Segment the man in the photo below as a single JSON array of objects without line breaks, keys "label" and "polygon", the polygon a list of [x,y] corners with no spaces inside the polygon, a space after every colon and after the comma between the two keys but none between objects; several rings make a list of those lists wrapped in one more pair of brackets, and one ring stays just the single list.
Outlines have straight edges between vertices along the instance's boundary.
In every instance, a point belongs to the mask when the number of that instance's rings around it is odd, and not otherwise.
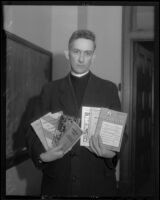
[{"label": "man", "polygon": [[[46,152],[38,138],[30,126],[26,136],[26,138],[30,155],[35,165],[43,171],[42,188],[42,195],[63,196],[67,197],[82,196],[86,197],[93,196],[114,196],[116,192],[116,184],[115,169],[118,155],[115,152],[107,150],[101,141],[100,137],[92,136],[90,140],[90,147],[88,148],[81,146],[79,140],[76,144],[69,152],[64,155],[61,145]],[[82,106],[105,107],[120,111],[120,102],[116,85],[109,81],[107,81],[95,76],[90,70],[95,57],[96,41],[94,33],[88,30],[78,30],[73,33],[69,41],[68,49],[65,53],[66,58],[69,60],[71,68],[71,72],[65,77],[59,80],[54,81],[48,84],[43,88],[39,105],[36,109],[36,117],[39,117],[48,112],[55,112],[62,111],[66,114],[77,118],[81,118],[81,112]]]}]

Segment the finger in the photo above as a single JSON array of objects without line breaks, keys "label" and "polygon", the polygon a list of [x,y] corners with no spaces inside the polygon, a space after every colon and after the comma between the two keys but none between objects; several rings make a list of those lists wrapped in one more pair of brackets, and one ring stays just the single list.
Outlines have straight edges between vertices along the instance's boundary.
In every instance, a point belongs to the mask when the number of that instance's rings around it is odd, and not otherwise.
[{"label": "finger", "polygon": [[61,150],[57,151],[52,151],[50,157],[54,159],[54,160],[60,158],[64,156],[64,152]]},{"label": "finger", "polygon": [[104,143],[103,145],[102,139],[100,135],[98,135],[98,143],[100,148],[103,149],[104,147]]},{"label": "finger", "polygon": [[61,147],[57,147],[50,149],[48,152],[48,154],[52,154],[56,155],[57,153],[61,153],[59,154],[63,153],[63,149],[62,151]]},{"label": "finger", "polygon": [[103,155],[106,154],[106,146],[103,144],[102,139],[100,135],[98,135],[98,143],[101,150],[101,156],[105,156]]},{"label": "finger", "polygon": [[57,151],[59,152],[55,152],[55,157],[56,155],[57,159],[63,157],[64,155],[63,151]]},{"label": "finger", "polygon": [[100,135],[99,134],[98,139],[99,145],[101,149],[101,154],[103,157],[107,157],[110,158],[114,156],[115,154],[115,152],[108,149],[107,150],[107,146],[102,142],[102,139]]},{"label": "finger", "polygon": [[97,154],[97,153],[94,149],[92,142],[92,136],[91,136],[89,141],[89,145],[88,149],[92,152]]},{"label": "finger", "polygon": [[97,152],[99,156],[101,156],[101,152],[102,154],[101,149],[99,145],[99,142],[98,137],[93,136],[93,144],[96,149]]},{"label": "finger", "polygon": [[100,155],[99,154],[95,145],[95,143],[92,135],[89,142],[89,144],[91,149],[96,155]]},{"label": "finger", "polygon": [[46,152],[41,154],[41,158],[44,162],[48,162],[53,161],[62,157],[63,157],[63,151],[56,152],[52,150],[54,149],[50,150]]},{"label": "finger", "polygon": [[51,149],[54,149],[54,151],[62,151],[63,149],[63,144],[61,144]]}]

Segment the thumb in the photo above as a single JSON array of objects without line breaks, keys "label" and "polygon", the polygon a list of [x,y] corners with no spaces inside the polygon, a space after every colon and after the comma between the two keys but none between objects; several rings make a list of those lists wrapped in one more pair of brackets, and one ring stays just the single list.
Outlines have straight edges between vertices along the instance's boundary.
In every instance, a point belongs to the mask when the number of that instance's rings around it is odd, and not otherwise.
[{"label": "thumb", "polygon": [[59,158],[62,158],[64,154],[63,151],[56,151],[53,149],[51,149],[51,150],[47,152],[44,159],[47,161],[53,161]]},{"label": "thumb", "polygon": [[63,144],[61,144],[57,146],[53,148],[51,148],[55,151],[62,151],[63,149]]}]

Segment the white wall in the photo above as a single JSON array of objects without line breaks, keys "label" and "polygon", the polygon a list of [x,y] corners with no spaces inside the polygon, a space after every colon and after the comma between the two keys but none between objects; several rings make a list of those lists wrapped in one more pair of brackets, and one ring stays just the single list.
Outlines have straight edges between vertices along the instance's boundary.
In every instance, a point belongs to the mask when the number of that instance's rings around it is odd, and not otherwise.
[{"label": "white wall", "polygon": [[13,6],[5,5],[4,8],[4,29],[25,39],[47,50],[51,50],[51,13],[52,7],[50,6],[23,6],[19,5],[17,6]]},{"label": "white wall", "polygon": [[105,79],[111,80],[117,84],[122,81],[121,80],[121,59],[122,37],[122,6],[88,6],[88,17],[87,22],[88,24],[88,28],[92,30],[96,33],[97,39],[97,43],[96,56],[95,65],[92,70],[94,72],[101,77]]},{"label": "white wall", "polygon": [[77,30],[78,10],[77,6],[52,6],[52,16],[51,35],[51,50],[53,53],[53,64],[52,79],[55,80],[63,77],[69,72],[70,68],[66,59],[65,60],[64,52],[68,47],[68,42],[69,38],[73,31]]}]

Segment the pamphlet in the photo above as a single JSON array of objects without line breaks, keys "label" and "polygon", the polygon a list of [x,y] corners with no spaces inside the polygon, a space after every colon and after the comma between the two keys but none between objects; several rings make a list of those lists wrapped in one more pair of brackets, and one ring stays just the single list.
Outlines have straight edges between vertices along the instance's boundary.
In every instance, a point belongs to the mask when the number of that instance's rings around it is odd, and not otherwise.
[{"label": "pamphlet", "polygon": [[95,134],[101,136],[103,144],[105,144],[107,148],[107,149],[119,152],[120,150],[122,140],[125,126],[127,118],[127,113],[121,112],[120,112],[106,108],[102,108],[100,112],[99,118],[97,124]]},{"label": "pamphlet", "polygon": [[54,113],[54,114],[50,112],[43,116],[39,119],[30,124],[31,125],[35,131],[35,132],[39,138],[46,150],[53,147],[52,143],[54,135],[56,135],[58,125],[59,121],[60,118],[63,113],[61,110],[60,112]]},{"label": "pamphlet", "polygon": [[64,115],[62,111],[55,113],[48,113],[32,123],[31,124],[36,133],[43,145],[46,150],[46,151],[59,145],[59,144],[63,144],[62,148],[63,148],[64,153],[67,153],[75,144],[78,140],[82,134],[83,132],[79,126],[78,124],[80,123],[80,119],[75,118],[70,116]]},{"label": "pamphlet", "polygon": [[83,131],[83,133],[80,139],[80,145],[83,146],[89,146],[89,121],[90,117],[91,107],[87,107],[83,106],[82,109],[82,113],[81,124],[81,128]]},{"label": "pamphlet", "polygon": [[46,140],[45,136],[43,132],[42,123],[41,125],[40,119],[37,120],[31,123],[31,125],[33,128],[35,132],[39,138],[44,147],[46,151],[50,148],[49,147]]},{"label": "pamphlet", "polygon": [[87,107],[83,106],[82,109],[81,129],[83,130],[83,133],[80,140],[80,145],[83,146],[89,146],[89,140],[92,134],[93,135],[94,135],[96,127],[97,124],[100,111],[100,108],[96,107]]},{"label": "pamphlet", "polygon": [[119,152],[120,150],[122,140],[127,118],[127,113],[121,112],[106,108],[90,107],[82,107],[82,117],[81,122],[82,120],[81,128],[83,131],[81,138],[80,142],[81,141],[80,145],[83,146],[89,146],[89,140],[92,135],[100,135],[103,143],[106,147],[107,149],[112,150]]},{"label": "pamphlet", "polygon": [[66,153],[74,146],[79,139],[83,132],[77,124],[74,121],[68,125],[62,138],[61,139],[60,141],[59,139],[59,144],[63,144],[62,149],[63,147],[63,152]]}]

